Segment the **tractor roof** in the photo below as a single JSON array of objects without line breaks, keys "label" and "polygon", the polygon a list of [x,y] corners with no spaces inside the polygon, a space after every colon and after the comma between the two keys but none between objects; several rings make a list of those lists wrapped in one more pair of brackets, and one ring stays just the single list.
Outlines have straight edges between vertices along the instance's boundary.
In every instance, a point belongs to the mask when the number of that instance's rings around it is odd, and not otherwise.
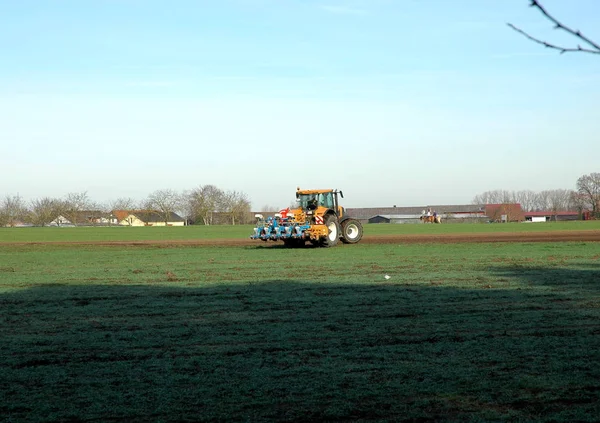
[{"label": "tractor roof", "polygon": [[335,190],[331,189],[304,189],[302,190],[298,188],[297,191],[298,194],[318,194],[332,192]]}]

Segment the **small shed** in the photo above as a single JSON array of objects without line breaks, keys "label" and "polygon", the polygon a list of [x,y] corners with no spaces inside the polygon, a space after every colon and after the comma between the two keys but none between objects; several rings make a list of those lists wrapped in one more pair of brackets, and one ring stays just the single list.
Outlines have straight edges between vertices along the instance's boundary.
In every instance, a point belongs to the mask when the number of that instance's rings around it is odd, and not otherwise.
[{"label": "small shed", "polygon": [[377,215],[372,217],[368,219],[368,223],[396,223],[400,224],[411,223],[420,223],[420,218],[421,214],[394,214],[392,215]]},{"label": "small shed", "polygon": [[414,215],[418,219],[422,213],[426,208],[426,206],[419,206],[415,207],[385,207],[363,208],[346,208],[346,214],[349,216],[358,220],[362,223],[381,223],[389,219],[391,223],[402,223],[401,221],[408,219],[413,219]]},{"label": "small shed", "polygon": [[567,221],[578,220],[580,216],[579,212],[575,211],[532,211],[524,213],[525,221],[534,223],[537,222],[560,221]]}]

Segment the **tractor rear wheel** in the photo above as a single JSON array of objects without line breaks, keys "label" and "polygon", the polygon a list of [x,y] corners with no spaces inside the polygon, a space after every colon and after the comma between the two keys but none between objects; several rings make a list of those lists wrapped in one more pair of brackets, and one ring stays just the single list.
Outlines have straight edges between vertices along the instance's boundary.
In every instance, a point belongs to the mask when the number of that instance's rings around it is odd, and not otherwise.
[{"label": "tractor rear wheel", "polygon": [[341,228],[342,232],[341,239],[342,242],[348,244],[353,244],[358,242],[361,240],[363,233],[363,229],[362,225],[358,220],[354,219],[346,219],[341,224]]},{"label": "tractor rear wheel", "polygon": [[324,220],[324,224],[328,230],[328,235],[322,239],[320,243],[322,247],[331,247],[336,246],[340,235],[340,226],[338,220],[336,216],[332,214],[326,216]]}]

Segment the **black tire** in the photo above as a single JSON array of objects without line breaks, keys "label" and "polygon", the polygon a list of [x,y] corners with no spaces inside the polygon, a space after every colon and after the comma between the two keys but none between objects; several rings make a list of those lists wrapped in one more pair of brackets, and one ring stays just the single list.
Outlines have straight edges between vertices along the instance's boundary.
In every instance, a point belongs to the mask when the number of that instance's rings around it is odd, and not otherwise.
[{"label": "black tire", "polygon": [[358,220],[350,218],[351,219],[344,220],[341,224],[341,232],[342,230],[341,239],[342,242],[348,244],[354,244],[360,241],[363,235],[363,226]]},{"label": "black tire", "polygon": [[328,235],[321,239],[320,245],[323,247],[332,247],[337,245],[340,235],[340,226],[338,220],[336,216],[332,214],[326,216],[324,220],[324,224],[328,229]]}]

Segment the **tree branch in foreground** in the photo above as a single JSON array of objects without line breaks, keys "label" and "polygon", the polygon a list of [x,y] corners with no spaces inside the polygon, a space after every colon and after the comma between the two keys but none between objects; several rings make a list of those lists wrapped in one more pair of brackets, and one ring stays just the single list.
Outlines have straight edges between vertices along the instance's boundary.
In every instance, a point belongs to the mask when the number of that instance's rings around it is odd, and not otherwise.
[{"label": "tree branch in foreground", "polygon": [[594,54],[600,54],[600,45],[585,36],[578,30],[573,30],[560,22],[546,11],[546,9],[536,0],[530,0],[531,2],[530,7],[535,7],[549,20],[554,24],[554,29],[561,29],[574,36],[593,48],[585,48],[578,44],[577,47],[565,47],[556,45],[539,39],[533,36],[512,24],[508,23],[506,24],[510,27],[532,41],[545,46],[545,47],[557,50],[562,54],[566,52],[582,52]]}]

